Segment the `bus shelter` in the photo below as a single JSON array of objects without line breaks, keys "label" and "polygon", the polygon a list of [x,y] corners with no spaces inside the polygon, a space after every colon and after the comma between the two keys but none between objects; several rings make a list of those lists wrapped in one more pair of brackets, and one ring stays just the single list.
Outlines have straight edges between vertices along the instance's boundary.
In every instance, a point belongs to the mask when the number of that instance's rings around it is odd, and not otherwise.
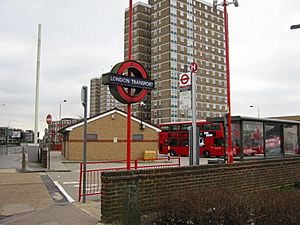
[{"label": "bus shelter", "polygon": [[[277,157],[288,157],[299,156],[299,129],[300,123],[299,121],[257,118],[238,116],[232,116],[232,145],[235,156],[235,160],[260,159],[265,159]],[[207,121],[226,123],[226,119],[223,117],[216,117],[212,118],[207,118]],[[224,125],[225,129],[228,126]]]}]

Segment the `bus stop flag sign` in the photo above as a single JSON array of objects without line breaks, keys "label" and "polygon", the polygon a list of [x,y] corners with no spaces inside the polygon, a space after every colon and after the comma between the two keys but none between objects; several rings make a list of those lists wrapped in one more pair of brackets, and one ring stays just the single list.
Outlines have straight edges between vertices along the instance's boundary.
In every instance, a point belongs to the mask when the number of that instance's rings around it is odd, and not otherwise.
[{"label": "bus stop flag sign", "polygon": [[197,72],[198,67],[197,63],[193,62],[190,64],[190,69],[192,73],[193,73]]}]

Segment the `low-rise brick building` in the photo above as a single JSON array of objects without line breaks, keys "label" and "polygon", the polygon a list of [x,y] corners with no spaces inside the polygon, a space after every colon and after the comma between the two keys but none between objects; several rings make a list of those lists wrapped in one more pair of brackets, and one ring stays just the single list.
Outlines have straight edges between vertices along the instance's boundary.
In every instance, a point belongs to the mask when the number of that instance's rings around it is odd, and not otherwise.
[{"label": "low-rise brick building", "polygon": [[[127,113],[117,109],[114,109],[87,119],[87,161],[112,160],[126,160],[127,142]],[[132,116],[132,120],[131,131],[132,129],[131,159],[139,159],[143,158],[144,151],[147,150],[158,151],[158,133],[160,129],[148,123],[146,123],[137,118]],[[83,134],[84,122],[79,122],[65,128],[61,131],[63,134],[63,153],[66,158],[70,160],[82,160],[83,152]]]}]

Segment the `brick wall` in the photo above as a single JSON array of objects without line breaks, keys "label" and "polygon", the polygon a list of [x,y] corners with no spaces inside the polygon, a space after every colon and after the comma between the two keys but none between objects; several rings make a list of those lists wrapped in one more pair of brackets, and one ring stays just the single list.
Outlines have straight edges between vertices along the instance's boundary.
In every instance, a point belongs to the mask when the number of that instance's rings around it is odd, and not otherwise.
[{"label": "brick wall", "polygon": [[123,203],[125,194],[126,185],[131,184],[137,185],[140,197],[140,205],[141,211],[151,210],[155,205],[156,199],[165,198],[171,196],[178,191],[183,191],[189,189],[210,188],[233,188],[242,191],[247,191],[259,188],[274,188],[294,184],[295,181],[300,181],[300,157],[292,158],[267,160],[237,163],[231,164],[209,165],[204,165],[187,167],[169,168],[135,171],[125,171],[103,172],[101,177],[102,187],[101,207],[102,217],[102,221],[107,222],[122,218]]}]

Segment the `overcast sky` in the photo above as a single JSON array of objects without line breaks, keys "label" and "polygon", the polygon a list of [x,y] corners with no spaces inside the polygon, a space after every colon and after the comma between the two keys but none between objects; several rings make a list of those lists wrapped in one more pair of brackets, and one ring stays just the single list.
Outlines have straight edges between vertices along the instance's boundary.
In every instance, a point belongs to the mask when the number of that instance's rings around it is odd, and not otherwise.
[{"label": "overcast sky", "polygon": [[[42,23],[42,43],[40,85],[40,102],[39,129],[43,131],[46,125],[45,118],[48,113],[52,114],[53,118],[57,120],[60,101],[67,98],[67,102],[62,104],[62,117],[78,117],[84,113],[80,101],[80,92],[83,85],[89,86],[90,79],[108,71],[111,66],[123,60],[124,9],[128,7],[129,0],[0,0],[0,126],[8,126],[26,129],[34,129],[34,114],[37,38],[37,24]],[[262,117],[282,115],[300,115],[300,29],[291,31],[289,27],[293,24],[300,24],[300,0],[270,0],[266,1],[258,0],[245,1],[239,0],[240,7],[235,8],[232,4],[229,8],[230,52],[232,110],[233,115],[257,116],[257,110],[248,106],[255,105],[260,107]]]}]

